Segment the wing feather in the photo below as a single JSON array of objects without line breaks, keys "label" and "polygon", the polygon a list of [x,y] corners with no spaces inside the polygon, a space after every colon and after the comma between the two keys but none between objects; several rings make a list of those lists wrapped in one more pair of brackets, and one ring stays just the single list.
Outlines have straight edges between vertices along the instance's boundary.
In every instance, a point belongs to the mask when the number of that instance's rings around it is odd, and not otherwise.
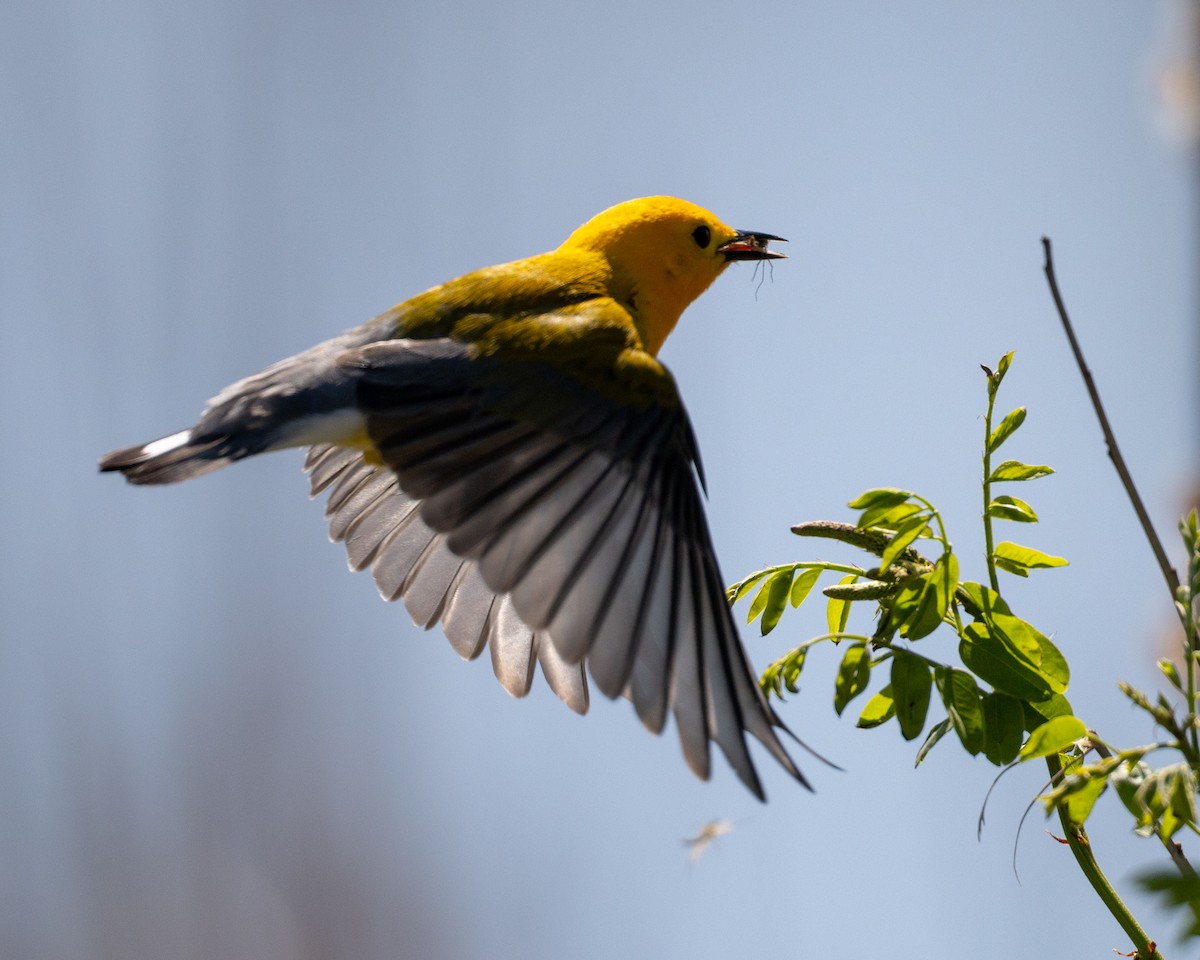
[{"label": "wing feather", "polygon": [[416,624],[429,628],[440,622],[447,602],[456,585],[456,580],[461,576],[464,561],[451,552],[443,534],[433,534],[401,586],[401,593],[405,606]]},{"label": "wing feather", "polygon": [[306,462],[316,494],[339,482],[339,490],[329,509],[331,539],[344,541],[353,570],[372,566],[378,588],[386,600],[401,598],[416,623],[427,628],[440,620],[453,649],[464,659],[475,659],[490,644],[497,677],[508,692],[521,697],[528,692],[533,664],[540,664],[552,690],[575,712],[585,713],[588,706],[587,682],[582,664],[566,664],[547,640],[535,645],[533,631],[524,625],[508,600],[486,585],[475,563],[461,560],[447,549],[445,536],[432,530],[419,516],[420,501],[402,492],[394,472],[365,463],[359,451],[325,446],[312,448]]},{"label": "wing feather", "polygon": [[553,691],[570,709],[579,714],[586,714],[589,706],[588,684],[583,663],[569,663],[561,657],[552,641],[544,634],[538,634],[537,657],[545,678]]},{"label": "wing feather", "polygon": [[329,444],[319,444],[310,448],[303,467],[310,477],[310,496],[315,497],[324,491],[337,477],[340,473],[359,459],[353,450]]},{"label": "wing feather", "polygon": [[[330,516],[329,537],[335,541],[353,540],[356,528],[362,525],[364,520],[383,505],[388,492],[396,486],[395,478],[387,471],[366,470],[364,465],[358,470],[362,475],[362,480],[354,485],[353,490],[337,508],[332,511]],[[354,569],[362,569],[362,564],[352,565]]]},{"label": "wing feather", "polygon": [[351,501],[360,488],[369,482],[372,476],[372,471],[368,469],[357,469],[352,467],[341,471],[336,479],[331,484],[326,503],[326,514],[331,517],[341,512],[347,503]]},{"label": "wing feather", "polygon": [[402,597],[415,620],[427,627],[440,620],[455,650],[469,659],[489,648],[495,674],[510,693],[523,697],[538,663],[555,693],[579,713],[587,710],[586,668],[605,696],[628,695],[644,725],[657,733],[673,714],[686,761],[702,779],[711,774],[710,743],[715,742],[743,782],[760,798],[764,793],[746,744],[746,733],[758,738],[794,778],[804,781],[777,737],[781,724],[759,688],[727,605],[700,498],[699,465],[692,429],[668,379],[635,403],[622,404],[605,388],[542,361],[493,361],[448,340],[377,343],[343,356],[340,365],[358,381],[358,401],[371,441],[389,470],[370,468],[356,455],[314,447],[308,462],[314,493],[328,488],[332,536],[346,541],[354,566],[371,566],[380,591],[388,600]]},{"label": "wing feather", "polygon": [[381,470],[378,474],[387,480],[380,495],[345,526],[344,539],[351,568],[356,571],[362,570],[374,564],[379,553],[394,531],[398,531],[418,522],[419,502],[410,499],[400,493],[398,484],[389,471]]},{"label": "wing feather", "polygon": [[[603,692],[612,698],[622,692],[627,682],[638,637],[637,613],[642,582],[628,582],[628,560],[633,550],[642,501],[631,478],[609,478],[606,470],[601,476],[611,481],[595,487],[588,498],[574,504],[571,516],[579,520],[561,533],[559,549],[544,549],[512,592],[518,608],[527,611],[533,623],[546,627],[560,654],[569,662],[580,662],[586,654],[592,675]],[[590,631],[562,629],[564,610],[568,622],[592,624]],[[559,590],[546,589],[549,583],[561,583]]]},{"label": "wing feather", "polygon": [[479,656],[485,648],[489,640],[494,609],[501,600],[484,582],[475,564],[464,564],[465,574],[460,578],[443,614],[442,624],[447,637],[456,651],[463,659],[472,660]]},{"label": "wing feather", "polygon": [[422,565],[437,549],[442,537],[421,522],[418,510],[411,512],[405,520],[395,526],[382,542],[371,565],[373,575],[380,593],[385,600],[392,601],[400,598]]},{"label": "wing feather", "polygon": [[536,652],[536,635],[521,619],[507,598],[503,598],[497,606],[488,645],[490,649],[493,669],[497,679],[513,697],[523,697],[529,692],[537,659]]}]

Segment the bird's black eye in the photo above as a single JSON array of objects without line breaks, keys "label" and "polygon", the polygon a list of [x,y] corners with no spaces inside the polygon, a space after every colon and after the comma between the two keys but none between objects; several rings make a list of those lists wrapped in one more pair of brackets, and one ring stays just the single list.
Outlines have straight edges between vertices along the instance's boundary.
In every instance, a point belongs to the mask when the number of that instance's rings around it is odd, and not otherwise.
[{"label": "bird's black eye", "polygon": [[711,239],[711,231],[709,227],[705,225],[699,225],[692,233],[692,237],[698,246],[703,249],[707,247]]}]

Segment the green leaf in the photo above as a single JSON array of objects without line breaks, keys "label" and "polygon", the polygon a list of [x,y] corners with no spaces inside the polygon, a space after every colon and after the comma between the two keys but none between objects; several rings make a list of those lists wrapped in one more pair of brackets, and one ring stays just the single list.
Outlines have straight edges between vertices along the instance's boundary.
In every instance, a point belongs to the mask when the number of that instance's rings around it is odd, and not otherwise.
[{"label": "green leaf", "polygon": [[[985,604],[986,597],[985,592],[989,589],[984,587],[979,583],[971,581],[963,581],[960,586],[970,601],[970,605],[969,609],[973,616],[975,615],[973,608],[982,610]],[[992,591],[993,596],[1000,596]]]},{"label": "green leaf", "polygon": [[764,610],[770,598],[771,588],[772,583],[782,575],[788,575],[783,571],[776,571],[764,580],[752,600],[747,613],[747,624],[753,622]]},{"label": "green leaf", "polygon": [[1041,650],[1041,673],[1050,683],[1057,695],[1065,692],[1069,684],[1070,672],[1068,662],[1057,647],[1044,635],[1030,626],[1031,631]]},{"label": "green leaf", "polygon": [[835,710],[839,716],[851,701],[865,690],[870,678],[870,659],[866,644],[856,643],[847,649],[839,668],[835,682],[835,695],[834,702]]},{"label": "green leaf", "polygon": [[1068,561],[1064,558],[1047,554],[1037,550],[1007,541],[996,544],[993,555],[998,564],[1003,563],[1006,570],[1013,566],[1025,569],[1035,569],[1059,567],[1067,565]]},{"label": "green leaf", "polygon": [[761,607],[762,615],[760,626],[761,635],[765,636],[770,633],[778,623],[787,604],[793,576],[794,571],[781,571],[771,576],[760,590],[751,607],[752,614],[761,598],[766,598]]},{"label": "green leaf", "polygon": [[807,651],[807,647],[799,647],[791,651],[783,657],[768,666],[760,679],[760,686],[766,696],[774,695],[782,698],[785,689],[794,694],[798,691],[798,678],[805,662]]},{"label": "green leaf", "polygon": [[1097,776],[1088,778],[1067,792],[1065,799],[1065,804],[1068,817],[1073,823],[1080,824],[1085,823],[1096,801],[1106,788],[1108,784],[1107,778]]},{"label": "green leaf", "polygon": [[786,659],[781,674],[783,683],[787,690],[792,693],[798,692],[798,678],[805,664],[807,652],[804,648],[795,652]]},{"label": "green leaf", "polygon": [[935,586],[928,581],[927,574],[908,581],[894,596],[892,602],[892,612],[901,635],[915,641],[931,633],[940,623],[937,607]]},{"label": "green leaf", "polygon": [[1052,474],[1054,470],[1050,467],[1045,465],[1030,465],[1014,460],[1006,460],[996,467],[989,478],[990,482],[1024,481],[1035,479]]},{"label": "green leaf", "polygon": [[904,550],[924,532],[928,529],[928,517],[922,512],[904,521],[896,531],[881,557],[880,568],[886,570],[902,554]]},{"label": "green leaf", "polygon": [[973,755],[979,753],[983,746],[984,732],[984,723],[980,700],[982,695],[973,678],[968,673],[952,668],[945,668],[938,671],[939,686],[948,717],[965,749]]},{"label": "green leaf", "polygon": [[[1197,814],[1195,776],[1185,760],[1156,770],[1150,769],[1142,763],[1143,773],[1131,806],[1138,818],[1138,833],[1146,837],[1156,832],[1168,839],[1186,826],[1196,829]],[[1118,782],[1118,792],[1122,788]]]},{"label": "green leaf", "polygon": [[1180,763],[1168,768],[1174,775],[1170,781],[1171,810],[1182,824],[1195,826],[1197,821],[1196,784],[1194,773],[1186,763]]},{"label": "green leaf", "polygon": [[920,504],[907,502],[896,505],[884,505],[868,509],[861,514],[856,524],[860,529],[877,528],[888,530],[896,530],[908,519],[925,510]]},{"label": "green leaf", "polygon": [[898,489],[885,487],[869,489],[847,504],[850,509],[863,510],[882,506],[887,507],[894,506],[902,503],[912,496],[911,492]]},{"label": "green leaf", "polygon": [[1003,558],[993,557],[994,562],[997,568],[1011,574],[1025,578],[1029,577],[1029,571],[1021,565],[1011,563]]},{"label": "green leaf", "polygon": [[1014,354],[1014,351],[1009,351],[1000,359],[995,376],[997,380],[997,386],[1004,377],[1011,365]]},{"label": "green leaf", "polygon": [[987,450],[990,454],[1000,447],[1005,441],[1010,436],[1019,428],[1026,418],[1026,408],[1020,407],[1010,412],[992,432],[987,443]]},{"label": "green leaf", "polygon": [[[1001,599],[1000,604],[984,617],[992,631],[1017,654],[1036,667],[1050,685],[1050,689],[1059,694],[1067,690],[1067,681],[1070,675],[1067,669],[1067,662],[1049,640],[1031,624],[1008,612],[1008,608]],[[1052,652],[1051,658],[1046,658],[1046,652]]]},{"label": "green leaf", "polygon": [[1030,624],[1013,615],[1007,604],[999,594],[989,588],[973,582],[964,582],[962,586],[973,606],[980,610],[980,615],[991,633],[1008,645],[1016,655],[1038,669],[1041,676],[1045,678],[1054,692],[1059,693],[1065,692],[1069,679],[1069,669],[1065,659],[1051,641]]},{"label": "green leaf", "polygon": [[929,573],[910,580],[898,591],[892,602],[892,611],[902,635],[914,641],[926,636],[938,627],[945,615],[957,584],[958,569],[956,557],[951,553],[942,556]]},{"label": "green leaf", "polygon": [[[834,598],[830,598],[827,603],[826,609],[827,625],[831,634],[836,634],[844,632],[848,621],[851,601]],[[844,577],[839,581],[839,585],[857,582],[858,576],[852,574]]]},{"label": "green leaf", "polygon": [[946,551],[935,563],[934,571],[929,576],[937,592],[937,603],[940,617],[944,617],[948,611],[953,600],[959,584],[959,566],[956,555],[952,552]]},{"label": "green leaf", "polygon": [[891,682],[889,686],[895,703],[895,711],[904,740],[913,740],[923,731],[931,698],[932,673],[927,663],[919,657],[900,649],[894,649],[891,671]]},{"label": "green leaf", "polygon": [[1162,870],[1144,873],[1135,878],[1139,885],[1148,892],[1160,894],[1168,906],[1179,908],[1186,908],[1187,913],[1179,912],[1186,921],[1183,935],[1189,938],[1200,938],[1200,877],[1193,873],[1185,875],[1173,870]]},{"label": "green leaf", "polygon": [[1047,670],[1043,653],[1043,647],[1040,641],[1043,637],[1038,631],[1025,621],[1007,612],[1007,607],[1001,599],[996,607],[985,614],[985,621],[993,632],[1016,654],[1027,662],[1036,667],[1050,684],[1053,691],[1060,693],[1065,691],[1067,678],[1059,675],[1058,670]]},{"label": "green leaf", "polygon": [[1060,694],[1055,694],[1045,700],[1033,703],[1026,701],[1022,703],[1025,730],[1031,732],[1049,720],[1062,716],[1071,716],[1073,711],[1068,700]]},{"label": "green leaf", "polygon": [[1050,683],[1042,674],[1040,668],[1021,656],[991,632],[982,621],[974,621],[965,628],[959,647],[959,654],[965,666],[981,679],[997,690],[1020,700],[1041,701],[1050,696],[1053,691]]},{"label": "green leaf", "polygon": [[758,583],[779,568],[769,568],[755,572],[744,579],[726,588],[726,600],[732,605],[747,594]]},{"label": "green leaf", "polygon": [[998,519],[1030,523],[1037,522],[1038,518],[1031,506],[1026,502],[1018,498],[1007,496],[998,496],[992,500],[987,509],[988,516]]},{"label": "green leaf", "polygon": [[1152,771],[1151,767],[1142,761],[1140,754],[1135,760],[1132,756],[1111,772],[1109,779],[1122,803],[1140,822],[1147,811],[1146,806],[1139,795],[1139,789]]},{"label": "green leaf", "polygon": [[1196,547],[1200,546],[1200,508],[1193,507],[1185,517],[1180,520],[1179,528],[1187,552],[1192,553]]},{"label": "green leaf", "polygon": [[951,728],[952,726],[950,719],[946,718],[933,727],[918,751],[915,760],[914,767],[919,766],[930,751]]},{"label": "green leaf", "polygon": [[799,607],[806,598],[823,571],[819,568],[807,568],[800,571],[792,583],[789,598],[792,607]]},{"label": "green leaf", "polygon": [[1066,750],[1075,742],[1087,736],[1086,725],[1076,716],[1058,716],[1036,728],[1020,751],[1019,757],[1023,761],[1043,757]]},{"label": "green leaf", "polygon": [[1024,731],[1022,706],[1019,701],[1001,692],[993,692],[984,696],[981,701],[985,729],[984,753],[988,760],[999,767],[1009,763],[1018,755]]},{"label": "green leaf", "polygon": [[1160,658],[1157,662],[1159,669],[1174,687],[1182,692],[1183,689],[1183,682],[1178,669],[1174,662],[1166,658]]},{"label": "green leaf", "polygon": [[860,715],[856,727],[867,729],[876,727],[886,722],[895,715],[895,705],[892,695],[892,689],[889,684],[870,699]]}]

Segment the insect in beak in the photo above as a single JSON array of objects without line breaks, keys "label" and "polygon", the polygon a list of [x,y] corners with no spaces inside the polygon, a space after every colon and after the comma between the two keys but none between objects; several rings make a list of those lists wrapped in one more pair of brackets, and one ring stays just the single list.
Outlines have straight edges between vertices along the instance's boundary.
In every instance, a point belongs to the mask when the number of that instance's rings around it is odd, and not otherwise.
[{"label": "insect in beak", "polygon": [[768,250],[768,243],[772,241],[787,242],[784,238],[766,233],[750,231],[738,232],[729,242],[716,249],[718,253],[723,253],[728,261],[749,260],[765,260],[786,258],[785,254]]}]

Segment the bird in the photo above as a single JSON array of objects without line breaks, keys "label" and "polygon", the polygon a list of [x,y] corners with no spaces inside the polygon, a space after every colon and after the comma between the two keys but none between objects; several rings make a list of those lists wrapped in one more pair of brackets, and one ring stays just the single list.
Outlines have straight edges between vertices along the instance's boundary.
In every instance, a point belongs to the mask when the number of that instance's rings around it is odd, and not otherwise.
[{"label": "bird", "polygon": [[711,775],[710,744],[715,742],[750,793],[765,801],[763,786],[748,749],[747,734],[758,740],[792,778],[811,789],[779,738],[788,731],[761,690],[729,609],[704,510],[705,481],[696,438],[672,375],[656,356],[683,312],[732,262],[780,260],[773,234],[734,230],[705,209],[676,197],[654,196],[619,203],[588,220],[553,251],[467,273],[408,299],[353,329],[232,384],[210,400],[193,427],[103,456],[99,467],[137,485],[171,484],[205,474],[252,455],[292,447],[309,448],[304,464],[313,497],[326,492],[330,539],[344,543],[352,571],[369,568],[384,599],[402,599],[415,623],[427,629],[439,624],[458,655],[472,660],[488,649],[496,677],[511,695],[526,695],[538,664],[551,689],[577,714],[588,711],[590,682],[609,698],[628,697],[643,725],[657,735],[673,715],[687,766],[704,781]]}]

